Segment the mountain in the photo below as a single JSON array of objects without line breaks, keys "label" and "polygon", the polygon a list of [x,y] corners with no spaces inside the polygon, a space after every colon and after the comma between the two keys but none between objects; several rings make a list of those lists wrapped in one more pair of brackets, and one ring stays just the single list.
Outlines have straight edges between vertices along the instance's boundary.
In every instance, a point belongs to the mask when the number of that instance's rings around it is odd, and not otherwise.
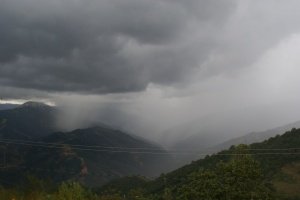
[{"label": "mountain", "polygon": [[58,111],[54,108],[45,104],[36,102],[27,102],[17,107],[12,109],[2,110],[0,112],[0,138],[11,139],[34,139],[45,136],[53,132],[57,131],[55,117]]},{"label": "mountain", "polygon": [[[247,146],[243,145],[233,146],[231,148],[193,162],[169,173],[165,174],[154,180],[142,180],[138,178],[131,178],[116,180],[104,186],[98,190],[100,194],[106,194],[110,191],[122,191],[122,194],[127,195],[134,191],[140,191],[141,195],[155,199],[165,199],[166,191],[169,196],[178,197],[184,188],[186,192],[191,191],[200,194],[201,191],[197,191],[196,187],[202,187],[196,182],[206,181],[206,186],[204,189],[216,187],[214,182],[209,182],[209,178],[214,179],[214,170],[225,166],[224,170],[232,170],[227,167],[235,167],[237,172],[244,170],[243,167],[247,170],[251,170],[251,165],[240,166],[242,163],[237,160],[246,161],[250,158],[257,162],[260,168],[252,172],[255,174],[249,174],[248,178],[250,183],[257,177],[260,182],[264,182],[271,192],[275,197],[270,199],[300,199],[299,189],[300,183],[299,171],[300,169],[300,129],[292,129],[292,130],[259,143],[254,143]],[[192,185],[191,178],[198,174],[205,180],[197,179],[193,179],[195,182],[194,188],[188,188]],[[236,180],[237,182],[239,177],[229,177],[229,181]],[[216,178],[219,176],[228,176],[228,174],[219,174]],[[219,188],[215,188],[212,192],[217,192]],[[234,174],[234,171],[227,171],[227,173]],[[256,175],[261,172],[262,176]],[[140,183],[137,187],[135,182]],[[246,180],[240,180],[238,181],[246,182]],[[129,183],[132,187],[128,188]],[[251,161],[252,165],[255,163]],[[200,174],[201,171],[205,173]]]},{"label": "mountain", "polygon": [[[221,137],[217,139],[213,136],[216,132],[205,131],[204,133],[192,135],[174,144],[170,149],[176,150],[181,151],[179,150],[184,150],[194,152],[190,154],[180,154],[176,155],[177,163],[176,167],[180,167],[193,160],[196,160],[203,157],[207,154],[211,154],[228,148],[233,145],[242,144],[250,144],[263,141],[269,138],[285,132],[294,128],[300,128],[300,121],[298,121],[293,123],[260,132],[255,132],[249,133],[243,136],[231,139],[226,141]],[[224,141],[226,142],[220,142],[220,139]]]},{"label": "mountain", "polygon": [[98,186],[110,180],[129,175],[142,175],[152,177],[167,170],[172,159],[166,151],[159,146],[139,137],[134,136],[123,131],[104,125],[67,132],[59,132],[56,127],[56,123],[55,118],[58,113],[57,109],[42,103],[32,102],[29,102],[12,109],[0,111],[0,178],[7,181],[12,185],[21,181],[29,174],[45,179],[49,179],[56,183],[67,180],[76,180],[88,186]]},{"label": "mountain", "polygon": [[206,134],[196,134],[188,137],[177,143],[173,145],[170,149],[181,152],[183,151],[188,153],[181,153],[175,154],[176,162],[176,166],[177,168],[182,166],[192,161],[192,160],[196,160],[203,157],[207,154],[209,154],[212,152],[209,147],[214,144],[216,144],[216,142],[214,142],[214,137],[211,136],[207,130]]},{"label": "mountain", "polygon": [[300,121],[296,121],[298,122],[291,123],[286,125],[271,129],[261,132],[253,132],[240,137],[234,138],[222,143],[217,145],[210,148],[209,148],[211,152],[216,152],[221,150],[226,149],[233,145],[242,144],[249,144],[254,143],[261,142],[271,137],[273,137],[277,135],[279,135],[293,128],[300,128]]},{"label": "mountain", "polygon": [[19,106],[18,104],[12,104],[4,103],[0,103],[0,112],[2,110],[6,110],[15,108]]},{"label": "mountain", "polygon": [[110,180],[129,175],[137,175],[154,176],[163,171],[172,159],[167,154],[157,155],[152,153],[167,153],[163,149],[144,140],[141,140],[123,132],[105,127],[94,127],[92,128],[75,130],[67,133],[61,132],[56,132],[45,137],[40,141],[35,142],[10,140],[12,146],[7,146],[6,152],[13,152],[14,148],[13,144],[25,145],[22,148],[23,155],[16,155],[9,154],[11,158],[7,158],[6,165],[9,166],[14,165],[13,170],[9,171],[4,170],[3,173],[9,174],[16,176],[17,173],[20,178],[24,174],[28,173],[43,179],[50,179],[55,182],[60,182],[66,180],[76,180],[88,186],[98,186]]}]

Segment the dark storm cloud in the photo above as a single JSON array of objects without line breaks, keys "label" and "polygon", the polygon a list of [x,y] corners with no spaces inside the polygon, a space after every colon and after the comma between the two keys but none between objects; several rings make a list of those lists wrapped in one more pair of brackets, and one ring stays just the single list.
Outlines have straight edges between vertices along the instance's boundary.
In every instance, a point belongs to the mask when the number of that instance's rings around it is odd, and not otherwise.
[{"label": "dark storm cloud", "polygon": [[0,103],[15,100],[20,103],[29,100],[38,100],[56,104],[64,110],[58,120],[60,128],[69,129],[91,126],[100,121],[160,142],[171,143],[193,134],[209,134],[218,140],[224,137],[234,136],[251,131],[260,131],[300,119],[299,108],[300,95],[299,86],[300,60],[298,55],[300,51],[300,0],[294,0],[198,0],[16,0],[0,0]]},{"label": "dark storm cloud", "polygon": [[[51,1],[37,0],[2,0],[0,4],[0,81],[1,85],[19,88],[26,88],[47,91],[62,91],[96,93],[126,92],[143,90],[151,82],[162,84],[172,84],[180,81],[194,68],[199,64],[198,47],[189,43],[189,31],[194,31],[192,23],[203,25],[203,32],[207,32],[207,24],[220,25],[230,14],[235,5],[231,2],[203,1],[179,1],[161,0],[157,1],[141,0],[103,0],[99,1],[89,0],[85,1],[79,0],[55,0]],[[202,46],[199,50],[203,51],[203,55],[207,54],[212,45],[209,41],[208,47]]]}]

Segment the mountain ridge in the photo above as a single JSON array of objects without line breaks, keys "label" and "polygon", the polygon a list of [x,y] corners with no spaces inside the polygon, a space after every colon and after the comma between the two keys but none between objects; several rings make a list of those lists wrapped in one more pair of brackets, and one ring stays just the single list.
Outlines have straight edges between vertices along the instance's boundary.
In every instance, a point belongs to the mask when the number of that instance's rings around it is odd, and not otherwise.
[{"label": "mountain ridge", "polygon": [[67,180],[76,180],[86,185],[93,186],[102,184],[113,179],[128,175],[138,175],[155,176],[167,169],[167,162],[171,162],[171,157],[167,154],[156,156],[153,152],[167,153],[163,148],[146,140],[108,126],[97,126],[65,132],[55,129],[55,116],[57,112],[56,108],[43,104],[33,102],[29,102],[15,108],[8,110],[0,111],[0,144],[1,150],[6,152],[5,163],[2,163],[4,168],[0,170],[0,177],[18,182],[25,178],[24,174],[31,174],[41,178],[51,179],[56,183]]},{"label": "mountain ridge", "polygon": [[47,135],[58,130],[56,126],[56,116],[58,113],[56,109],[52,107],[48,106],[44,104],[40,104],[29,102],[11,109],[3,110],[0,111],[0,121],[2,122],[2,126],[0,126],[0,138],[11,139],[36,139],[43,136]]},{"label": "mountain ridge", "polygon": [[[230,162],[235,163],[234,159],[247,158],[253,159],[260,167],[263,175],[262,180],[270,190],[275,199],[295,200],[300,198],[299,192],[300,178],[299,180],[300,158],[299,150],[300,142],[300,129],[293,128],[292,130],[286,132],[258,143],[254,143],[249,145],[244,145],[232,146],[228,149],[219,152],[193,162],[161,176],[153,180],[145,179],[141,179],[138,177],[129,177],[114,181],[98,189],[99,194],[112,194],[108,191],[122,191],[122,194],[128,195],[133,191],[141,191],[140,195],[146,197],[163,200],[168,190],[169,196],[177,197],[181,195],[181,189],[190,187],[190,177],[200,172],[207,173],[211,172],[218,167]],[[193,188],[188,188],[194,192],[200,194],[201,191],[197,191]],[[208,184],[207,187],[210,188],[214,186]],[[133,187],[127,187],[128,183]],[[248,177],[250,181],[252,177]]]},{"label": "mountain ridge", "polygon": [[294,128],[300,128],[300,121],[296,121],[294,122],[273,128],[263,131],[259,132],[252,132],[240,137],[233,138],[217,145],[210,148],[211,149],[214,151],[218,151],[223,150],[228,148],[232,145],[243,144],[249,144],[254,143],[261,142],[271,137],[275,137],[273,136],[284,134],[285,132],[290,130]]}]

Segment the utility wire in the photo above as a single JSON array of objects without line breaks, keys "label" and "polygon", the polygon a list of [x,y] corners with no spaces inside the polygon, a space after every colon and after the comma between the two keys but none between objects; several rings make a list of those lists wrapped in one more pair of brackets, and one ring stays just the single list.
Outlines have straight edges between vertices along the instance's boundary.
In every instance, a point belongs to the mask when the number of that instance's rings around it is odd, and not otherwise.
[{"label": "utility wire", "polygon": [[[9,144],[22,145],[34,147],[54,148],[55,149],[65,149],[66,147],[70,147],[75,150],[87,151],[98,152],[103,152],[122,153],[143,154],[163,155],[192,154],[200,155],[204,156],[209,155],[208,153],[204,153],[193,151],[195,152],[187,152],[179,151],[169,152],[165,152],[161,150],[161,152],[141,151],[118,150],[105,149],[87,148],[81,148],[85,145],[81,145],[82,147],[79,147],[73,146],[69,144],[58,144],[54,145],[53,143],[48,143],[41,144],[29,142],[20,142],[6,141],[0,140],[0,143]],[[218,156],[229,155],[280,155],[300,155],[300,152],[260,152],[256,153],[219,153],[213,154]],[[288,148],[284,149],[244,149],[241,151],[254,150],[278,150],[283,151],[283,150],[287,151],[300,149],[300,148]]]},{"label": "utility wire", "polygon": [[[37,141],[27,140],[22,140],[4,139],[0,139],[0,141],[4,142],[6,141],[12,143],[10,142],[24,143],[22,142],[33,144],[39,144],[46,145],[61,146],[66,145],[74,147],[96,148],[111,149],[116,149],[143,150],[151,150],[164,151],[165,149],[157,148],[146,148],[132,147],[112,146],[92,145],[83,145],[68,143],[53,143]],[[298,148],[246,148],[242,150],[253,151],[279,151],[296,150],[300,150],[300,147],[296,147]],[[179,149],[181,150],[176,149],[172,150],[173,149],[166,149],[168,151],[175,152],[197,152],[205,150],[206,151],[213,150],[217,150],[212,148],[208,148],[206,149],[197,149],[197,151],[193,150],[194,151],[187,149]]]},{"label": "utility wire", "polygon": [[162,151],[162,149],[158,148],[148,148],[130,147],[115,146],[111,146],[93,145],[83,145],[67,143],[53,143],[37,141],[23,140],[4,139],[0,139],[0,141],[18,142],[23,142],[37,144],[55,145],[68,145],[76,147],[81,147],[96,148],[113,149],[129,149],[138,150],[153,150]]},{"label": "utility wire", "polygon": [[72,149],[85,151],[104,152],[120,153],[124,153],[143,154],[162,154],[166,155],[171,154],[176,154],[180,153],[185,154],[196,154],[196,152],[192,153],[184,152],[164,152],[161,150],[162,152],[141,151],[136,151],[122,150],[118,150],[102,149],[88,148],[72,147],[72,145],[64,144],[66,146],[60,145],[46,145],[29,143],[21,142],[14,142],[4,141],[0,141],[0,143],[10,144],[21,145],[31,146],[38,147],[52,148],[61,149],[65,149],[67,145],[68,146],[72,148]]},{"label": "utility wire", "polygon": [[[76,150],[86,151],[99,152],[125,153],[142,154],[162,155],[183,154],[195,154],[205,156],[210,154],[192,152],[162,152],[140,151],[118,150],[106,149],[84,148],[81,147],[90,147],[92,146],[78,145],[74,145],[59,143],[60,144],[54,143],[44,143],[31,141],[25,142],[26,141],[20,142],[16,142],[16,140],[0,140],[0,143],[9,144],[20,145],[24,145],[34,147],[51,148],[58,149],[62,149],[66,147],[65,145],[69,146]],[[259,155],[263,156],[276,155],[282,156],[289,155],[300,155],[300,152],[259,152],[255,153],[222,153],[212,154],[215,156],[238,156]],[[16,168],[21,169],[25,169],[41,171],[55,172],[59,173],[80,174],[80,171],[72,171],[68,170],[68,171],[56,169],[36,168],[38,167],[32,168],[23,166],[7,165],[0,167],[0,171],[2,169]],[[276,149],[242,149],[246,151],[249,150],[253,150],[257,151],[261,150],[264,151],[268,150],[275,151],[285,151],[296,150],[300,149],[300,148],[280,148]],[[104,174],[91,173],[94,175],[102,175]],[[101,146],[93,146],[98,147],[104,148]],[[114,148],[113,146],[109,148]]]},{"label": "utility wire", "polygon": [[[152,148],[146,148],[130,147],[112,146],[90,145],[82,145],[67,143],[52,143],[36,141],[24,140],[1,139],[0,139],[0,143],[13,144],[20,144],[45,147],[44,146],[46,145],[47,147],[56,148],[54,147],[65,148],[66,145],[75,149],[99,150],[103,151],[120,152],[129,152],[124,150],[146,150],[157,151],[161,151],[160,153],[165,151],[164,149]],[[298,148],[247,148],[241,150],[243,151],[291,151],[300,150],[300,148],[296,147]],[[191,151],[192,150],[170,150],[169,148],[168,153],[200,153],[201,149]],[[202,149],[203,150],[201,151],[205,150],[205,152],[209,152],[209,149]],[[114,149],[112,150],[105,150],[107,149]],[[130,151],[130,152],[134,152],[135,151]],[[211,151],[213,150],[215,149],[211,149]],[[140,152],[142,151],[137,151]],[[155,153],[157,152],[152,152]]]}]

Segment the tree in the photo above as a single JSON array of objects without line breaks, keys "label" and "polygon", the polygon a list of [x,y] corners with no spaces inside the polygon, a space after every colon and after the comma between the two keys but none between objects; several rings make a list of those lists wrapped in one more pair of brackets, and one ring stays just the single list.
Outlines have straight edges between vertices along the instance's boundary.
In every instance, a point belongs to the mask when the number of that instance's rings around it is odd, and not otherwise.
[{"label": "tree", "polygon": [[186,184],[181,187],[178,191],[178,200],[225,200],[241,200],[245,199],[257,200],[261,199],[265,200],[272,199],[271,194],[271,190],[267,186],[265,182],[258,162],[253,159],[250,155],[235,155],[228,163],[220,162],[215,169],[211,170],[200,170],[197,172],[190,175]]},{"label": "tree", "polygon": [[241,155],[236,157],[227,163],[220,163],[216,169],[218,180],[221,184],[222,190],[223,195],[225,195],[225,199],[271,199],[271,192],[264,180],[264,178],[258,162],[253,159],[250,155]]},{"label": "tree", "polygon": [[62,183],[58,190],[56,198],[58,200],[84,200],[85,198],[85,193],[84,189],[79,183],[73,182],[65,182],[67,183]]}]

